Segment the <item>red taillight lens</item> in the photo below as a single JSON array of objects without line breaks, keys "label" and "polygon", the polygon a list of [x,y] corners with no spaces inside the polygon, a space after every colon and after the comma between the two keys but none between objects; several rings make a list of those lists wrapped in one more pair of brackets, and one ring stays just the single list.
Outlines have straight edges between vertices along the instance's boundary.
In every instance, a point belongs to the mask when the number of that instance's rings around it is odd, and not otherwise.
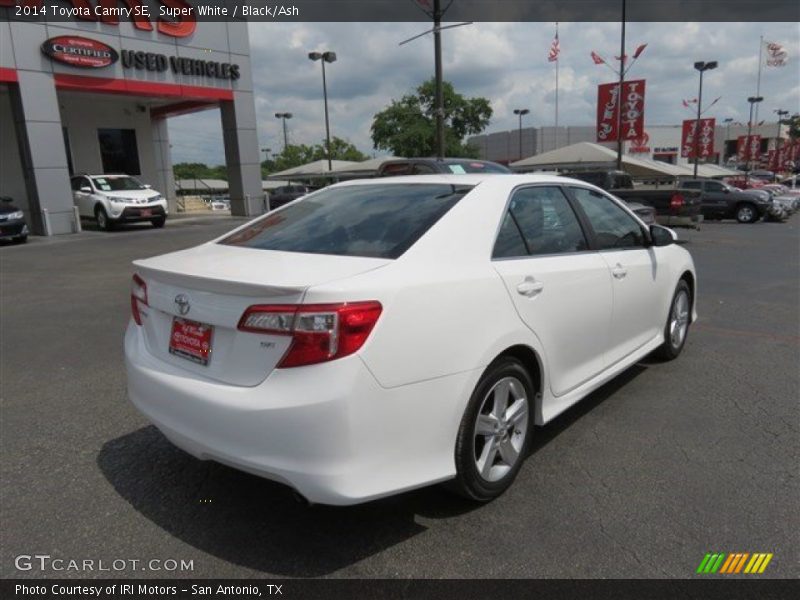
[{"label": "red taillight lens", "polygon": [[680,209],[684,204],[685,201],[683,195],[676,193],[671,197],[670,206],[671,210],[676,211]]},{"label": "red taillight lens", "polygon": [[145,282],[138,274],[134,274],[132,279],[131,292],[131,308],[132,316],[136,324],[140,326],[142,325],[141,316],[139,306],[140,302],[146,306],[148,305],[147,292],[147,287]]},{"label": "red taillight lens", "polygon": [[375,325],[382,311],[381,303],[374,301],[349,303],[308,305],[258,305],[249,307],[240,320],[238,329],[242,331],[292,336],[292,342],[288,351],[278,365],[279,369],[325,362],[353,354],[362,347]]}]

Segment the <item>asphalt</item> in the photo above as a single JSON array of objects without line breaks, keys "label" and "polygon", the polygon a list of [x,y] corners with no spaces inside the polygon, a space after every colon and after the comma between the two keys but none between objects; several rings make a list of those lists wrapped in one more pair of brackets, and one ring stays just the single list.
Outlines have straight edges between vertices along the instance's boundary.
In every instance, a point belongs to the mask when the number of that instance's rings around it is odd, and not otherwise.
[{"label": "asphalt", "polygon": [[128,577],[446,577],[691,578],[706,552],[769,552],[775,555],[763,577],[800,576],[800,512],[798,474],[800,451],[800,269],[800,214],[785,223],[707,223],[699,231],[679,230],[698,265],[700,320],[691,330],[683,355],[671,364],[645,360],[536,433],[535,447],[511,490],[489,505],[475,506],[435,486],[353,508],[306,507],[282,486],[212,463],[198,461],[171,446],[126,400],[121,338],[129,315],[130,261],[204,242],[241,222],[221,217],[170,221],[162,231],[139,225],[111,233],[92,231],[60,239],[32,238],[27,245],[0,247],[0,577],[100,577],[108,572],[16,570],[14,557],[36,553],[69,560],[193,560],[192,571],[168,573],[127,568],[112,575]]}]

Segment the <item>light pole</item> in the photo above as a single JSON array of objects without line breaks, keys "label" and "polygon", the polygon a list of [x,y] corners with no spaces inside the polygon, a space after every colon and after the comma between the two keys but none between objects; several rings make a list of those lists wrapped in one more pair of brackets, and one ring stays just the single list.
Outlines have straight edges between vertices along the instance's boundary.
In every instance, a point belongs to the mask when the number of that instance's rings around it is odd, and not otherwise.
[{"label": "light pole", "polygon": [[286,112],[281,112],[279,113],[275,113],[276,118],[282,119],[283,132],[284,142],[284,152],[288,145],[288,140],[287,127],[286,120],[292,118],[292,113]]},{"label": "light pole", "polygon": [[726,135],[725,140],[723,146],[724,149],[723,154],[723,162],[726,163],[728,158],[727,151],[729,141],[730,137],[730,131],[731,123],[735,120],[732,118],[726,118],[722,121],[726,124]]},{"label": "light pole", "polygon": [[522,117],[530,113],[529,109],[514,109],[513,113],[519,117],[519,160],[522,160],[523,156],[522,155]]},{"label": "light pole", "polygon": [[780,147],[782,141],[781,134],[783,119],[789,115],[789,110],[776,109],[774,112],[778,115],[777,132],[776,142],[775,147],[776,155]]},{"label": "light pole", "polygon": [[699,88],[697,108],[697,119],[695,123],[694,134],[694,178],[698,178],[699,158],[699,142],[702,97],[703,81],[703,72],[715,69],[718,65],[717,61],[703,62],[705,61],[699,61],[694,63],[694,68],[699,71]]},{"label": "light pole", "polygon": [[750,147],[752,131],[752,127],[754,106],[765,99],[761,96],[752,96],[747,99],[750,105],[748,125],[748,132],[745,144],[745,155],[746,159],[745,174],[745,182],[749,181],[750,161]]},{"label": "light pole", "polygon": [[322,53],[318,52],[310,52],[307,57],[314,62],[320,59],[322,66],[323,89],[325,116],[326,138],[326,151],[329,171],[332,171],[329,121],[327,96],[325,62],[331,63],[335,62],[337,58],[335,52],[326,51]]},{"label": "light pole", "polygon": [[617,155],[616,170],[622,170],[622,156],[623,152],[622,123],[623,93],[624,89],[626,60],[625,53],[626,21],[626,0],[622,0],[621,29],[620,69],[619,76],[619,84],[617,102],[617,121],[616,125],[617,129]]}]

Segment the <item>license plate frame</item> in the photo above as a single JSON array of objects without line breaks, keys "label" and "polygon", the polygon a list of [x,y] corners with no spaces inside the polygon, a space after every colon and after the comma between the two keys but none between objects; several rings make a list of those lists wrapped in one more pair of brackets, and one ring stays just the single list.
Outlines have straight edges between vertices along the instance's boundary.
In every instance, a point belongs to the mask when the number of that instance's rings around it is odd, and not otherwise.
[{"label": "license plate frame", "polygon": [[140,216],[145,217],[150,217],[154,214],[153,213],[152,209],[140,209]]},{"label": "license plate frame", "polygon": [[211,357],[214,326],[178,317],[173,317],[168,345],[168,353],[202,366],[208,366]]}]

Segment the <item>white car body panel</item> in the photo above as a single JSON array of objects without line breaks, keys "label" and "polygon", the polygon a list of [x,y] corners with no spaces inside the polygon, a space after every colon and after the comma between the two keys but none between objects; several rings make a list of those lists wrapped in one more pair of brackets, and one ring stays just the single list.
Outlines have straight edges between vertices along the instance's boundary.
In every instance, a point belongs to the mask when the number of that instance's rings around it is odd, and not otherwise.
[{"label": "white car body panel", "polygon": [[[168,215],[168,207],[167,200],[157,191],[150,188],[145,189],[117,191],[110,190],[106,191],[95,189],[91,192],[86,192],[79,190],[73,190],[73,199],[81,217],[91,218],[95,217],[95,208],[99,205],[103,207],[109,217],[113,220],[120,218],[125,208],[129,207],[144,208],[162,207]],[[128,202],[113,202],[112,198],[126,199]],[[96,178],[102,176],[86,175],[82,176],[78,177]],[[93,187],[97,187],[96,183],[92,181]],[[107,179],[115,176],[106,176]]]},{"label": "white car body panel", "polygon": [[[685,272],[695,278],[691,256],[679,245],[610,252],[586,251],[571,254],[492,260],[492,248],[510,194],[519,184],[590,185],[552,176],[518,175],[413,176],[349,182],[336,187],[417,182],[477,185],[397,260],[283,252],[209,243],[190,249],[135,262],[135,270],[146,281],[149,307],[143,307],[142,326],[130,323],[124,340],[130,400],[178,446],[202,459],[211,459],[288,484],[315,503],[353,504],[454,477],[454,444],[466,403],[488,364],[512,346],[529,352],[542,377],[535,407],[535,423],[544,424],[659,346],[676,284]],[[358,301],[380,301],[383,312],[365,343],[355,355],[305,367],[275,368],[288,348],[288,337],[239,331],[235,328],[246,308],[256,304],[314,304]],[[193,307],[187,317],[214,326],[214,345],[208,367],[168,354],[169,327],[179,313],[176,295],[189,295]],[[544,286],[533,298],[519,294],[516,288],[529,277]],[[623,279],[612,274],[618,263],[628,271]]]}]

